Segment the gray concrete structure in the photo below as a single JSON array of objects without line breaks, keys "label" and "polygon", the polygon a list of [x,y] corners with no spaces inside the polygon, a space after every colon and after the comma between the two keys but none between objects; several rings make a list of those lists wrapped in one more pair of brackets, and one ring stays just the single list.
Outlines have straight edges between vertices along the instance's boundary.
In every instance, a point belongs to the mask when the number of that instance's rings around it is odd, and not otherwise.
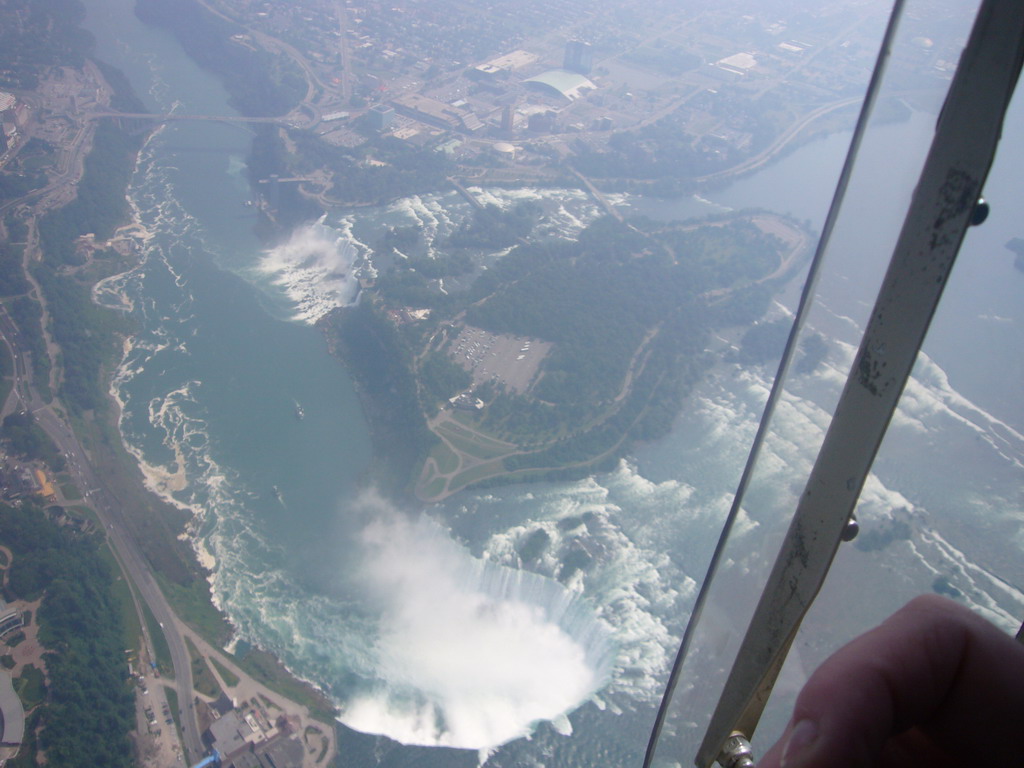
[{"label": "gray concrete structure", "polygon": [[274,768],[300,768],[303,764],[304,751],[301,743],[296,738],[279,738],[269,744],[263,752],[264,761]]},{"label": "gray concrete structure", "polygon": [[557,94],[570,101],[574,101],[582,96],[585,92],[596,88],[595,84],[582,74],[562,69],[553,69],[525,80],[524,85],[535,87],[545,92]]},{"label": "gray concrete structure", "polygon": [[251,728],[241,720],[237,712],[231,711],[210,724],[209,733],[212,739],[212,746],[227,758],[247,746],[246,738],[251,732]]},{"label": "gray concrete structure", "polygon": [[10,607],[2,600],[0,600],[0,638],[5,637],[6,635],[23,626],[23,615],[22,611]]},{"label": "gray concrete structure", "polygon": [[12,758],[16,755],[24,739],[25,723],[25,712],[21,701],[14,689],[11,678],[7,672],[3,670],[0,674],[0,722],[0,727],[2,731],[0,738],[0,761]]}]

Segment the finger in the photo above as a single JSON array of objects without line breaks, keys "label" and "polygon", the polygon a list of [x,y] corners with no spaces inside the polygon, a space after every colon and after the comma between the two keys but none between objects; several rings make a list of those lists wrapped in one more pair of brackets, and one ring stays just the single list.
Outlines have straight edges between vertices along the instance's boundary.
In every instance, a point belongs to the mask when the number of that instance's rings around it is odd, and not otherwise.
[{"label": "finger", "polygon": [[757,768],[779,768],[782,750],[782,748],[785,743],[792,725],[790,725],[783,734],[782,736],[757,763]]},{"label": "finger", "polygon": [[[937,748],[930,738],[917,729],[911,729],[886,742],[877,758],[870,764],[876,768],[909,768],[913,766],[926,766],[930,768],[962,768],[960,762],[953,759],[944,751]],[[757,768],[779,768],[783,749],[792,727],[792,723],[783,736],[757,763]]]},{"label": "finger", "polygon": [[965,760],[985,755],[987,764],[1014,763],[1020,756],[1009,734],[1015,734],[1024,713],[1024,647],[965,608],[942,598],[927,596],[914,600],[877,628],[856,639],[828,659],[808,681],[797,700],[792,720],[782,739],[783,748],[771,750],[762,762],[764,768],[866,768],[874,765],[889,739],[914,726],[942,751]]}]

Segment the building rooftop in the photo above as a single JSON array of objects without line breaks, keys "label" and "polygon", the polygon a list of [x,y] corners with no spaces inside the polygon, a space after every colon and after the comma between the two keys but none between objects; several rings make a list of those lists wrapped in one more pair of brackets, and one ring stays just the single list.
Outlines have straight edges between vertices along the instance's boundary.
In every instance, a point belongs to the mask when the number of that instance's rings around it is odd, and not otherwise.
[{"label": "building rooftop", "polygon": [[450,128],[456,126],[457,122],[454,116],[455,112],[448,104],[416,93],[408,93],[396,97],[392,102],[395,107],[402,108],[426,117]]},{"label": "building rooftop", "polygon": [[283,738],[276,740],[266,747],[262,755],[276,768],[302,768],[304,752],[302,744],[297,739],[289,738]]},{"label": "building rooftop", "polygon": [[22,703],[15,691],[9,674],[5,671],[0,673],[0,718],[2,718],[2,736],[0,740],[4,745],[20,745],[24,739],[25,715]]},{"label": "building rooftop", "polygon": [[546,90],[552,90],[570,101],[578,99],[585,91],[596,89],[596,85],[584,75],[563,69],[553,69],[525,80],[523,84],[532,85],[537,85]]},{"label": "building rooftop", "polygon": [[236,711],[231,711],[214,721],[209,728],[209,732],[213,740],[213,746],[225,756],[230,756],[238,750],[246,746],[246,735],[252,732],[249,726],[242,722]]},{"label": "building rooftop", "polygon": [[716,63],[720,66],[736,70],[745,71],[749,70],[757,66],[757,61],[753,54],[741,52],[722,59]]},{"label": "building rooftop", "polygon": [[538,57],[537,55],[523,50],[517,50],[512,52],[488,61],[478,66],[477,69],[488,74],[504,71],[509,71],[521,68],[536,61]]}]

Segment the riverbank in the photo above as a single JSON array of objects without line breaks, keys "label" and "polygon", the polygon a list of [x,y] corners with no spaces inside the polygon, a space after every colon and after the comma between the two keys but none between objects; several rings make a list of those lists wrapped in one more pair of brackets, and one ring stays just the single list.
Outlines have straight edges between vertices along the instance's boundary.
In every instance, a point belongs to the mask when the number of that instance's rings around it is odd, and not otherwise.
[{"label": "riverbank", "polygon": [[[211,572],[199,561],[192,536],[187,533],[194,511],[169,502],[150,488],[137,460],[126,448],[121,431],[122,405],[110,382],[117,369],[112,364],[100,384],[106,391],[106,406],[73,419],[76,434],[87,449],[89,462],[95,471],[97,480],[127,514],[122,514],[119,522],[142,548],[160,588],[172,608],[174,625],[180,634],[202,649],[202,659],[215,671],[218,664],[233,671],[234,683],[215,673],[222,690],[235,700],[273,699],[267,706],[288,717],[291,731],[307,745],[303,764],[309,768],[329,766],[337,755],[333,732],[334,705],[317,686],[294,676],[272,653],[253,647],[242,658],[223,650],[236,633],[226,615],[215,606],[210,585]],[[137,218],[99,247],[126,253],[138,253],[134,246],[140,233],[147,234]],[[126,264],[129,273],[144,263],[138,260],[134,265]],[[106,279],[115,278],[117,273],[99,278],[93,286]]]},{"label": "riverbank", "polygon": [[[385,268],[389,275],[364,290],[358,306],[336,309],[320,321],[332,353],[343,359],[356,381],[375,443],[375,459],[392,485],[426,503],[438,502],[464,489],[533,481],[575,479],[610,468],[637,443],[656,440],[671,423],[708,361],[702,361],[708,330],[747,322],[768,301],[770,285],[786,277],[808,255],[812,234],[790,218],[764,212],[738,212],[686,223],[654,223],[599,215],[610,206],[581,198],[574,204],[589,207],[586,225],[563,209],[573,194],[555,195],[547,210],[523,191],[551,231],[571,220],[575,229],[556,238],[520,236],[525,242],[487,260],[509,226],[527,215],[490,206],[466,211],[463,203],[450,201],[432,215],[447,222],[453,233],[436,234],[426,247],[442,254],[429,261],[418,255],[425,245],[416,241],[402,247],[412,255]],[[467,235],[487,244],[482,255],[458,247]],[[463,262],[477,265],[472,281],[463,278]],[[409,206],[437,206],[441,201],[417,199]],[[594,305],[604,307],[601,318],[591,317]]]},{"label": "riverbank", "polygon": [[[37,387],[46,397],[32,410],[69,462],[75,485],[86,496],[78,503],[94,509],[125,572],[149,605],[155,592],[145,597],[150,570],[177,614],[215,644],[224,644],[232,632],[224,617],[213,608],[207,577],[188,543],[180,538],[187,516],[147,491],[137,464],[125,449],[119,429],[121,412],[109,389],[126,329],[123,315],[94,305],[91,300],[96,284],[138,266],[139,252],[134,246],[140,223],[110,232],[123,215],[124,193],[144,137],[119,130],[110,123],[97,123],[75,108],[64,117],[80,129],[72,131],[73,144],[59,147],[58,176],[45,187],[4,206],[19,212],[7,225],[17,222],[26,234],[23,266],[41,310],[42,349],[49,362],[38,385],[29,379],[23,385],[35,401]],[[283,711],[300,713],[299,737],[309,739],[314,731],[324,734],[308,764],[324,766],[333,760],[333,705],[313,687],[295,679],[270,655],[256,650],[237,663],[241,678],[271,691]],[[174,714],[183,725],[189,757],[198,758],[204,751],[191,715],[191,683],[177,693],[182,709]],[[107,95],[101,102],[131,100],[122,77],[113,87],[104,80],[118,73],[89,61],[87,70],[96,83],[90,92]],[[178,684],[191,679],[180,667],[175,658]],[[165,619],[157,632],[170,634],[172,623]],[[139,571],[128,568],[132,561],[147,564]],[[281,698],[282,690],[305,706]],[[22,327],[21,333],[30,336],[33,329]],[[129,555],[134,546],[143,557]],[[21,366],[26,373],[35,366]]]}]

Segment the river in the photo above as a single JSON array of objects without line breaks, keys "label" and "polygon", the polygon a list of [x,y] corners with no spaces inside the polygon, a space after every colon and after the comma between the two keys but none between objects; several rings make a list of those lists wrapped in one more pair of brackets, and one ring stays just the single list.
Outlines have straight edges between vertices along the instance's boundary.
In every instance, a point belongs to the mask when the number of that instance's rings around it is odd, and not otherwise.
[{"label": "river", "polygon": [[[214,570],[213,591],[243,643],[257,643],[277,653],[296,673],[321,685],[343,708],[339,742],[347,765],[506,765],[636,764],[671,656],[742,464],[771,372],[722,367],[701,384],[668,439],[640,448],[613,472],[572,483],[538,484],[455,496],[418,519],[359,488],[370,457],[369,434],[349,378],[311,323],[320,312],[353,297],[343,269],[385,225],[415,224],[432,248],[469,210],[454,192],[419,196],[371,210],[333,212],[270,250],[256,241],[244,166],[252,134],[243,128],[214,122],[176,122],[160,128],[143,150],[130,189],[144,259],[136,269],[101,284],[97,299],[130,312],[140,325],[111,388],[124,407],[122,434],[154,491],[195,514],[190,529],[198,554]],[[1024,357],[1020,295],[1024,274],[1014,271],[1005,240],[1024,235],[1012,213],[1024,152],[1010,145],[1002,154],[986,191],[994,206],[990,222],[972,232],[899,417],[860,510],[866,531],[905,516],[913,523],[911,539],[875,550],[844,548],[829,603],[858,610],[824,609],[820,640],[801,650],[786,681],[795,681],[826,648],[940,579],[997,622],[1024,612],[1020,561],[1024,416],[1019,395]],[[831,344],[827,366],[790,388],[737,539],[752,550],[739,570],[764,567],[757,531],[772,531],[825,424],[898,220],[931,117],[919,111],[908,122],[879,127],[866,147],[862,167],[877,174],[854,186],[811,325]],[[220,115],[232,112],[218,80],[194,66],[170,36],[137,22],[130,0],[85,0],[101,57],[124,70],[149,109]],[[837,135],[804,145],[761,171],[704,197],[669,203],[612,196],[624,212],[679,218],[755,205],[821,224],[849,136]],[[545,205],[549,235],[569,237],[598,215],[598,207],[578,191],[479,191],[500,206],[531,198]],[[529,575],[519,573],[518,547],[539,530],[550,542]],[[583,549],[593,558],[587,568],[566,578],[562,566]],[[772,312],[793,307],[790,287]],[[1013,124],[1024,122],[1018,103]]]}]

